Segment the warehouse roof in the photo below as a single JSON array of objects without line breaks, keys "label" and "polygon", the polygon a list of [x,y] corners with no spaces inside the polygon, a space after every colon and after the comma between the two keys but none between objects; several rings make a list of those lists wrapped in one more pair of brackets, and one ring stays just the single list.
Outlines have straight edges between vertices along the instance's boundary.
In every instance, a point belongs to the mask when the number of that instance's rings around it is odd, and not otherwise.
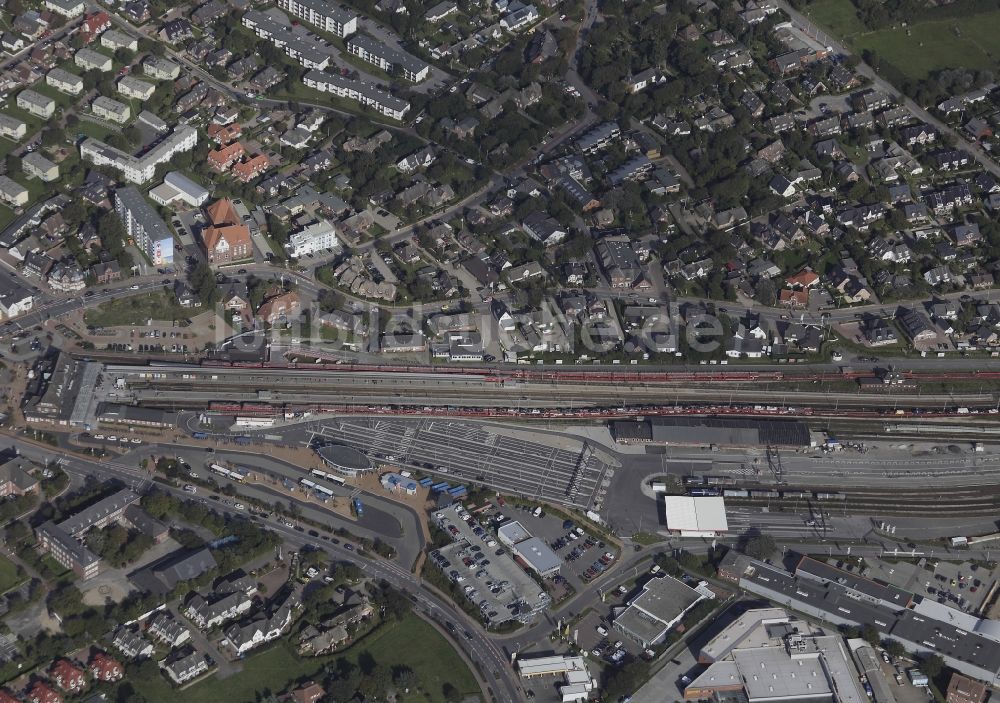
[{"label": "warehouse roof", "polygon": [[531,537],[516,544],[513,548],[518,555],[533,569],[539,573],[544,575],[559,569],[562,563],[561,558],[538,537]]},{"label": "warehouse roof", "polygon": [[709,496],[701,497],[664,495],[664,501],[666,524],[667,529],[671,531],[692,532],[723,532],[728,531],[728,525],[723,498]]}]

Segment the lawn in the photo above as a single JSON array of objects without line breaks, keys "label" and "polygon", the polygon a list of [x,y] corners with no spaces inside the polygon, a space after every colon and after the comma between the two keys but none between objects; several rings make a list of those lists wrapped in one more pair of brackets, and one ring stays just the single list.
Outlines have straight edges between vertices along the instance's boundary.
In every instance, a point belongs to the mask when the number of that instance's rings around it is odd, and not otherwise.
[{"label": "lawn", "polygon": [[870,50],[912,79],[924,79],[933,71],[948,68],[962,68],[970,70],[995,70],[1000,67],[1000,34],[995,30],[1000,24],[1000,10],[965,17],[921,22],[908,27],[865,33],[852,28],[852,23],[845,19],[846,13],[839,5],[851,7],[850,0],[818,0],[811,8],[810,15],[819,23],[846,38],[857,51]]},{"label": "lawn", "polygon": [[5,593],[12,588],[19,584],[24,579],[17,574],[17,568],[15,564],[5,557],[0,556],[0,593]]},{"label": "lawn", "polygon": [[146,324],[147,320],[180,320],[188,318],[191,314],[190,309],[183,308],[161,291],[143,293],[116,299],[103,304],[85,313],[85,321],[87,325],[98,327],[109,327]]},{"label": "lawn", "polygon": [[945,68],[963,68],[971,70],[994,69],[997,65],[996,57],[1000,52],[1000,37],[994,31],[1000,19],[1000,11],[959,19],[951,19],[917,24],[905,29],[885,30],[855,37],[853,42],[858,49],[871,49],[910,78],[923,79],[933,71]]},{"label": "lawn", "polygon": [[849,0],[816,0],[803,7],[803,14],[832,33],[844,39],[865,32],[866,28],[858,17],[854,4]]},{"label": "lawn", "polygon": [[299,658],[285,641],[243,661],[243,672],[222,680],[211,677],[188,688],[180,695],[162,677],[132,682],[150,703],[172,703],[179,698],[186,703],[216,703],[221,700],[231,703],[251,703],[258,700],[264,691],[281,692],[308,678],[322,679],[323,664],[342,656],[356,664],[360,658],[369,656],[376,662],[390,667],[406,665],[418,674],[422,691],[398,698],[401,703],[446,703],[441,687],[447,682],[463,693],[476,695],[478,687],[471,673],[448,642],[428,624],[412,613],[398,623],[386,627],[339,654],[328,657]]}]

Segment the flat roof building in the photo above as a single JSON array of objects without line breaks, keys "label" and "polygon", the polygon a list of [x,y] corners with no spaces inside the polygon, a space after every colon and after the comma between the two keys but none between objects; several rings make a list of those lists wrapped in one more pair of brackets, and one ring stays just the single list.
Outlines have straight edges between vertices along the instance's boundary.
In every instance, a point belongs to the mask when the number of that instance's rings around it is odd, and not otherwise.
[{"label": "flat roof building", "polygon": [[173,263],[173,236],[166,224],[138,190],[132,186],[115,190],[115,208],[125,227],[126,232],[141,250],[145,252],[156,266]]},{"label": "flat roof building", "polygon": [[512,552],[524,562],[528,567],[544,578],[550,577],[559,573],[562,562],[560,557],[538,537],[530,537],[511,546]]},{"label": "flat roof building", "polygon": [[610,424],[612,435],[619,443],[646,443],[673,444],[682,446],[707,445],[748,447],[811,447],[811,439],[808,426],[801,422],[784,420],[763,420],[723,418],[657,417],[639,421],[617,421]]},{"label": "flat roof building", "polygon": [[714,597],[713,593],[701,584],[696,590],[669,576],[663,576],[659,578],[652,578],[644,584],[642,592],[631,601],[626,609],[614,618],[613,627],[645,648],[653,646],[662,642],[671,628],[681,621],[685,613],[701,600]]},{"label": "flat roof building", "polygon": [[195,182],[179,171],[171,171],[164,177],[164,182],[149,192],[150,198],[155,202],[164,206],[169,206],[178,201],[182,202],[192,207],[198,207],[204,204],[210,198],[210,193],[207,189]]},{"label": "flat roof building", "polygon": [[714,537],[729,531],[725,508],[724,498],[712,496],[689,496],[663,495],[667,530],[688,537]]}]

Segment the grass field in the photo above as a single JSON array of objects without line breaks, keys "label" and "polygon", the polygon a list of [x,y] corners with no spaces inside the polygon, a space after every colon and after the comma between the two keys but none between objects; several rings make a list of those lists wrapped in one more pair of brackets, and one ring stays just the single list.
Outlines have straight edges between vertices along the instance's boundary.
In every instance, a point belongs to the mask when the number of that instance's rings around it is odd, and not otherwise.
[{"label": "grass field", "polygon": [[856,36],[851,39],[853,45],[860,50],[869,49],[894,65],[910,78],[921,79],[933,71],[945,68],[962,68],[972,70],[993,70],[1000,66],[1000,34],[995,30],[1000,24],[1000,10],[961,18],[919,23],[906,28],[880,31]]},{"label": "grass field", "polygon": [[0,593],[4,593],[20,583],[23,579],[17,575],[17,568],[15,564],[7,558],[0,556]]},{"label": "grass field", "polygon": [[866,31],[865,27],[858,17],[854,4],[849,0],[816,0],[804,6],[803,13],[813,21],[825,28],[838,37],[846,39]]},{"label": "grass field", "polygon": [[995,30],[1000,24],[1000,10],[959,18],[919,22],[908,26],[871,32],[866,29],[857,16],[855,7],[851,0],[816,0],[804,7],[804,15],[841,39],[859,53],[867,48],[912,79],[925,79],[931,72],[946,68],[963,68],[971,70],[1000,70],[1000,34]]},{"label": "grass field", "polygon": [[156,291],[112,300],[86,312],[85,317],[86,324],[98,327],[109,327],[131,325],[144,325],[148,319],[159,320],[168,320],[187,319],[191,314],[191,310],[180,306],[160,291]]},{"label": "grass field", "polygon": [[177,699],[189,703],[254,703],[264,691],[281,692],[308,678],[323,679],[323,664],[342,656],[356,664],[360,658],[369,655],[376,662],[390,667],[406,665],[419,675],[421,691],[396,698],[401,703],[445,703],[442,687],[447,682],[464,694],[477,694],[478,687],[471,673],[447,641],[433,628],[415,615],[410,614],[398,623],[382,629],[373,637],[367,638],[340,654],[331,657],[299,658],[284,641],[260,654],[248,656],[243,662],[243,672],[222,680],[211,677],[188,688],[179,695],[161,676],[153,681],[135,681],[134,686],[152,703],[174,703]]}]

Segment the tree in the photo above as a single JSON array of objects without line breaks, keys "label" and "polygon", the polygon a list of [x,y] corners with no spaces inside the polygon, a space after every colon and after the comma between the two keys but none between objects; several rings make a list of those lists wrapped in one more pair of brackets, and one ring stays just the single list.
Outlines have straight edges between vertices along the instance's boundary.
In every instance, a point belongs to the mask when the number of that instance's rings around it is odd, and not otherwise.
[{"label": "tree", "polygon": [[944,668],[944,662],[941,656],[936,654],[929,654],[920,658],[919,663],[921,670],[932,680],[938,677],[942,672]]},{"label": "tree", "polygon": [[881,640],[878,630],[870,624],[865,624],[862,629],[861,634],[862,638],[866,640],[873,648],[879,647]]},{"label": "tree", "polygon": [[419,685],[419,678],[415,672],[408,666],[403,665],[396,667],[393,671],[392,680],[396,688],[406,692],[412,689],[416,689]]},{"label": "tree", "polygon": [[898,658],[903,656],[906,652],[905,648],[899,641],[890,639],[885,641],[884,645],[886,652],[893,658]]},{"label": "tree", "polygon": [[746,541],[743,549],[744,553],[756,559],[763,560],[770,557],[776,549],[776,544],[773,536],[761,534],[749,537]]}]

